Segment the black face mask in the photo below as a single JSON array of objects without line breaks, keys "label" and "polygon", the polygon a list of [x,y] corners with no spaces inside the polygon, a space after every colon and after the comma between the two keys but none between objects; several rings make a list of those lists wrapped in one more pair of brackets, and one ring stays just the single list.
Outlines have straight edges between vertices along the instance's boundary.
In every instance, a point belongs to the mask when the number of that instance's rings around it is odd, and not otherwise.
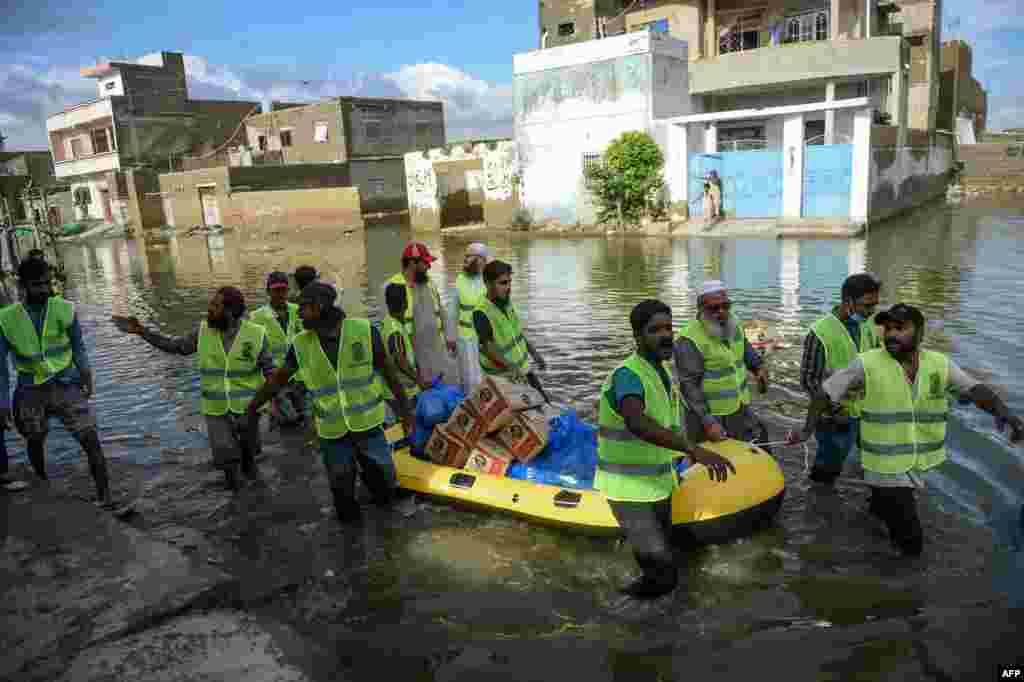
[{"label": "black face mask", "polygon": [[427,272],[423,271],[416,271],[414,277],[415,282],[419,284],[426,284],[429,280]]}]

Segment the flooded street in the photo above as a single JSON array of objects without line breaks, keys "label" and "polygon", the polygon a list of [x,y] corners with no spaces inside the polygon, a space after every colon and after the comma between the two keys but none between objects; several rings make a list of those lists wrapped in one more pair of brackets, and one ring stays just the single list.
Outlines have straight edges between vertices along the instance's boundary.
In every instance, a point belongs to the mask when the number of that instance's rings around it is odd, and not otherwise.
[{"label": "flooded street", "polygon": [[[287,623],[303,635],[289,650],[317,680],[343,669],[352,680],[403,674],[412,679],[452,679],[467,671],[504,669],[508,679],[547,679],[565,675],[625,679],[672,679],[685,677],[684,656],[770,631],[800,632],[852,626],[990,598],[989,561],[993,545],[978,506],[983,497],[1006,507],[1024,502],[1024,452],[993,433],[991,417],[970,406],[956,406],[950,423],[951,459],[920,506],[926,535],[925,557],[915,563],[894,558],[882,529],[867,516],[865,489],[843,484],[836,495],[813,493],[803,478],[803,451],[777,450],[787,478],[787,496],[775,526],[739,543],[683,552],[687,587],[651,605],[623,602],[616,590],[636,569],[628,548],[618,542],[535,526],[513,518],[430,503],[409,519],[376,510],[359,530],[342,529],[324,509],[330,498],[316,451],[303,445],[302,434],[270,435],[268,445],[282,441],[286,454],[260,461],[267,481],[232,500],[219,491],[198,412],[198,377],[192,360],[160,353],[134,337],[121,336],[108,321],[111,314],[132,314],[167,333],[183,334],[205,314],[210,289],[227,284],[241,286],[252,308],[263,302],[265,273],[310,263],[341,288],[347,313],[380,319],[380,286],[397,271],[408,229],[386,225],[368,227],[366,238],[318,232],[280,234],[257,240],[238,233],[212,237],[178,237],[163,245],[124,240],[68,245],[62,250],[69,275],[68,298],[77,301],[97,375],[96,408],[113,475],[137,485],[144,513],[131,522],[241,576],[241,602],[265,621]],[[549,365],[542,379],[555,400],[593,419],[599,387],[609,371],[633,348],[628,313],[641,298],[657,297],[672,305],[677,327],[694,314],[696,293],[705,279],[722,279],[730,287],[736,316],[769,322],[785,344],[770,356],[773,389],[754,403],[777,435],[790,424],[777,414],[803,417],[805,400],[798,383],[801,346],[807,326],[838,302],[838,289],[847,274],[868,270],[883,278],[882,305],[903,301],[920,306],[932,321],[925,346],[942,351],[1004,392],[1013,411],[1024,411],[1024,321],[1022,208],[935,205],[882,225],[859,240],[605,239],[472,234],[418,235],[439,259],[431,272],[443,292],[452,289],[468,242],[481,240],[514,268],[512,296],[525,319],[525,329]],[[909,641],[887,633],[884,646],[843,649],[830,680],[874,670],[877,662],[915,656]],[[90,488],[74,442],[54,420],[49,441],[50,467]],[[15,462],[25,463],[21,438],[6,434]]]}]

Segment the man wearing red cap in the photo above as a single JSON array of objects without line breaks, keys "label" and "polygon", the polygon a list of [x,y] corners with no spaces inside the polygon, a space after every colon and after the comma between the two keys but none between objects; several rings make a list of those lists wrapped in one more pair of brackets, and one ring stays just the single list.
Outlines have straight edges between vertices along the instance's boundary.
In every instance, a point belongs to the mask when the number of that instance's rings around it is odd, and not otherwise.
[{"label": "man wearing red cap", "polygon": [[412,339],[417,368],[423,380],[429,382],[441,375],[446,383],[459,383],[459,378],[450,357],[455,351],[455,329],[446,329],[447,322],[439,292],[427,273],[435,259],[424,244],[412,241],[405,248],[402,255],[402,271],[396,274],[385,284],[399,284],[405,287],[408,306],[405,316],[406,329]]},{"label": "man wearing red cap", "polygon": [[[287,273],[276,270],[268,276],[266,285],[269,303],[252,312],[249,319],[265,329],[275,367],[282,367],[288,350],[295,336],[303,331],[298,304],[288,302],[290,283]],[[298,379],[298,375],[294,375],[285,389],[276,395],[273,401],[273,417],[281,426],[291,426],[300,424],[303,420],[303,385]]]},{"label": "man wearing red cap", "polygon": [[140,336],[157,349],[186,356],[198,354],[201,394],[201,410],[205,418],[215,466],[223,469],[228,487],[237,491],[239,482],[239,469],[252,479],[259,475],[255,459],[260,450],[258,429],[250,433],[247,409],[249,403],[263,385],[274,364],[264,328],[246,319],[244,296],[237,288],[228,286],[219,289],[209,301],[207,317],[188,335],[181,337],[168,337],[145,328],[136,317],[113,316],[113,321],[122,332]]}]

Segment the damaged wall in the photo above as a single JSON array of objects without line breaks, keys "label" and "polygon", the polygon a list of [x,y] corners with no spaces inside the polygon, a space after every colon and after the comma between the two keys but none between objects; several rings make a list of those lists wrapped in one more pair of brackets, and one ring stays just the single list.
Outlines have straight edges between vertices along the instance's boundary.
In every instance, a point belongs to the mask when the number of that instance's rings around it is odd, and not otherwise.
[{"label": "damaged wall", "polygon": [[[930,143],[900,148],[893,146],[872,146],[870,183],[869,220],[878,221],[920,205],[943,195],[948,187],[954,155],[950,138],[934,134]],[[922,140],[907,140],[911,145]],[[873,131],[873,141],[877,139]]]},{"label": "damaged wall", "polygon": [[423,152],[412,152],[404,156],[410,222],[414,229],[438,230],[442,227],[442,207],[439,195],[438,172],[451,174],[459,169],[456,162],[479,162],[462,169],[462,175],[470,180],[464,184],[467,203],[474,206],[481,202],[484,223],[491,226],[508,226],[520,204],[516,183],[518,166],[515,143],[511,140],[495,141],[455,145],[450,148],[433,149]]}]

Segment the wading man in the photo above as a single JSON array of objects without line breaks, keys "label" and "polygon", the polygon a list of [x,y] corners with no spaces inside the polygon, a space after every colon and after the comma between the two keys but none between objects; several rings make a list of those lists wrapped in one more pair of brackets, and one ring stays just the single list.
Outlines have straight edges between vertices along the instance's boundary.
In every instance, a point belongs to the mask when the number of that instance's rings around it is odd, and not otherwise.
[{"label": "wading man", "polygon": [[401,258],[402,271],[394,275],[385,285],[394,283],[405,287],[408,304],[405,323],[412,340],[420,376],[427,382],[431,382],[441,374],[445,383],[458,383],[457,368],[449,356],[455,352],[455,329],[445,330],[445,317],[440,295],[428,272],[435,259],[423,243],[413,242],[405,247]]},{"label": "wading man", "polygon": [[483,269],[483,278],[487,288],[486,296],[482,299],[473,315],[474,330],[479,341],[479,364],[484,373],[503,377],[517,383],[527,382],[542,393],[543,389],[538,378],[531,370],[530,357],[541,371],[546,370],[546,363],[529,341],[523,332],[517,308],[510,298],[512,267],[507,263],[495,259]]},{"label": "wading man", "polygon": [[0,421],[5,426],[12,414],[9,396],[8,354],[12,354],[17,376],[17,386],[14,396],[14,425],[26,440],[29,459],[37,476],[46,481],[45,445],[50,417],[56,416],[81,446],[88,459],[90,472],[95,483],[99,503],[106,508],[113,508],[106,462],[99,439],[95,415],[88,401],[94,393],[94,381],[74,304],[52,293],[51,268],[44,259],[31,258],[22,262],[17,273],[23,302],[9,305],[0,312]]},{"label": "wading man", "polygon": [[357,465],[375,503],[382,506],[393,503],[397,486],[397,477],[389,443],[384,432],[385,404],[376,375],[381,374],[395,397],[398,414],[408,434],[412,433],[412,418],[405,391],[389,360],[380,334],[367,319],[351,318],[335,305],[336,291],[327,284],[317,282],[306,286],[301,295],[301,313],[305,331],[296,336],[282,368],[276,369],[248,407],[252,420],[256,420],[259,407],[285,385],[292,374],[301,369],[312,398],[321,454],[332,493],[337,517],[342,524],[361,520],[361,511],[355,495]]},{"label": "wading man", "polygon": [[274,368],[265,329],[260,325],[245,319],[245,304],[243,294],[235,287],[221,287],[209,301],[207,319],[198,324],[191,333],[183,337],[168,337],[147,329],[134,317],[114,317],[113,321],[123,332],[140,336],[151,345],[166,352],[188,356],[198,353],[201,396],[201,411],[205,418],[215,467],[223,469],[227,486],[233,491],[239,488],[239,471],[251,478],[259,477],[255,459],[260,453],[261,444],[258,429],[250,431],[246,409],[265,381],[265,376]]},{"label": "wading man", "polygon": [[[801,384],[811,398],[819,394],[824,380],[850,365],[860,353],[881,347],[882,343],[873,315],[879,302],[880,282],[870,274],[860,273],[848,277],[841,287],[841,303],[829,313],[814,323],[805,339],[801,367]],[[832,486],[841,472],[846,459],[856,442],[859,429],[860,407],[855,399],[847,398],[840,403],[837,413],[823,416],[816,425],[817,452],[809,477],[814,482]]]},{"label": "wading man", "polygon": [[914,492],[925,487],[925,475],[947,461],[946,436],[950,389],[1009,424],[1011,443],[1024,439],[1024,421],[1010,413],[1006,405],[992,389],[968,376],[946,354],[920,349],[926,323],[923,314],[911,305],[899,304],[876,315],[875,319],[884,328],[884,348],[867,351],[825,381],[810,406],[803,432],[789,434],[788,441],[795,444],[810,437],[823,413],[837,409],[841,401],[857,391],[863,391],[860,407],[860,452],[865,481],[871,488],[870,512],[886,523],[892,543],[906,556],[919,556],[923,548],[923,533],[916,507]]},{"label": "wading man", "polygon": [[[269,348],[275,367],[282,367],[287,352],[295,336],[303,330],[298,305],[287,300],[290,285],[288,276],[285,272],[275,271],[268,276],[266,289],[270,303],[261,307],[250,313],[250,320],[266,329]],[[293,426],[302,423],[304,408],[304,389],[296,376],[292,376],[287,387],[275,396],[273,403],[273,414],[278,423],[283,426]]]},{"label": "wading man", "polygon": [[449,330],[457,332],[456,347],[459,371],[462,382],[462,389],[467,396],[471,395],[482,380],[477,339],[473,323],[473,313],[486,295],[486,287],[482,277],[483,268],[487,265],[488,251],[485,245],[480,243],[473,243],[468,246],[465,254],[463,270],[456,278],[456,290],[451,298],[449,314]]},{"label": "wading man", "polygon": [[746,441],[756,439],[766,443],[767,431],[750,409],[751,392],[747,378],[748,369],[757,377],[761,392],[767,391],[768,374],[762,359],[749,343],[741,326],[731,314],[732,303],[729,298],[728,291],[720,281],[708,280],[697,300],[698,315],[683,327],[676,340],[674,353],[686,414],[684,427],[687,433],[697,441],[708,440],[716,442],[729,438]]},{"label": "wading man", "polygon": [[678,574],[671,547],[671,497],[678,484],[673,459],[676,452],[688,453],[693,463],[705,465],[712,479],[723,482],[736,468],[725,458],[690,443],[679,427],[679,397],[666,365],[673,355],[672,321],[670,308],[659,300],[645,300],[635,307],[629,315],[637,349],[609,375],[602,386],[599,403],[598,464],[593,486],[605,494],[614,515],[631,545],[642,575],[622,591],[634,597],[653,598],[674,590],[678,582]]}]

